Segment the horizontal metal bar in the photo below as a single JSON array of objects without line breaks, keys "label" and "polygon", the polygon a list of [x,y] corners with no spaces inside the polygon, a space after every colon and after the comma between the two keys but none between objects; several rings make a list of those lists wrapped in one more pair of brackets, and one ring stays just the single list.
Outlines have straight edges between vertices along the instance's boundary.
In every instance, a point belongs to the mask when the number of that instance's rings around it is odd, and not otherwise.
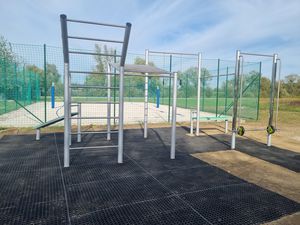
[{"label": "horizontal metal bar", "polygon": [[82,149],[95,149],[110,148],[116,148],[119,146],[117,145],[112,145],[108,146],[92,146],[78,147],[72,147],[68,148],[71,150]]},{"label": "horizontal metal bar", "polygon": [[86,102],[73,102],[73,103],[88,104],[119,104],[119,102],[94,102],[90,101],[92,102],[88,102],[84,101]]},{"label": "horizontal metal bar", "polygon": [[240,52],[241,55],[258,56],[265,57],[273,57],[273,55],[264,54],[254,53]]},{"label": "horizontal metal bar", "polygon": [[149,53],[160,54],[164,54],[179,55],[183,55],[194,56],[198,56],[198,54],[192,53],[187,53],[173,52],[169,52],[157,51],[153,51],[149,50]]},{"label": "horizontal metal bar", "polygon": [[[109,132],[106,131],[82,131],[84,132],[80,132],[80,134],[105,134]],[[113,130],[115,131],[110,131],[110,133],[118,133],[118,130]],[[73,135],[77,135],[79,133],[70,133]]]},{"label": "horizontal metal bar", "polygon": [[72,54],[76,54],[91,55],[102,56],[117,57],[121,57],[121,55],[107,54],[96,53],[90,52],[75,51],[70,51],[68,52]]},{"label": "horizontal metal bar", "polygon": [[228,76],[226,75],[231,76],[236,74],[234,73],[229,73],[227,74],[214,75],[210,76],[201,76],[201,78],[208,78],[217,77],[220,76],[218,77],[224,76]]},{"label": "horizontal metal bar", "polygon": [[69,71],[69,73],[73,73],[77,74],[75,73],[80,74],[91,74],[106,75],[120,75],[117,73],[112,73],[100,72],[86,71]]},{"label": "horizontal metal bar", "polygon": [[87,88],[102,89],[119,89],[119,87],[108,87],[104,86],[88,85],[81,85],[83,86],[76,85],[72,85],[68,87],[71,88],[76,88],[78,89],[83,88]]},{"label": "horizontal metal bar", "polygon": [[152,74],[147,74],[149,75],[143,74],[130,74],[126,73],[124,74],[126,78],[126,76],[132,76],[147,77],[165,77],[169,78],[171,77],[172,79],[173,75],[172,73],[167,75],[158,74],[160,75]]},{"label": "horizontal metal bar", "polygon": [[106,23],[102,23],[89,21],[77,20],[71,19],[67,19],[68,22],[81,23],[95,25],[106,26],[113,27],[122,28],[126,28],[126,26],[122,25],[110,24]]},{"label": "horizontal metal bar", "polygon": [[[72,117],[69,119],[108,119],[108,117]],[[120,117],[110,117],[110,119],[117,119]]]},{"label": "horizontal metal bar", "polygon": [[105,42],[118,43],[123,43],[123,41],[115,40],[102,39],[90,38],[84,37],[72,36],[68,36],[69,39],[76,39],[80,40],[95,41]]}]

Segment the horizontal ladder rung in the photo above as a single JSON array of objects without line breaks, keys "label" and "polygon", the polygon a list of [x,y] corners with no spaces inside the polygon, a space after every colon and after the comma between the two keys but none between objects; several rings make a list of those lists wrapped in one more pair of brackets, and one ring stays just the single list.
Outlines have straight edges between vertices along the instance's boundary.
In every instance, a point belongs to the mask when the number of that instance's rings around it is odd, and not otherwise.
[{"label": "horizontal ladder rung", "polygon": [[68,38],[73,39],[83,40],[92,41],[108,42],[115,43],[123,43],[123,41],[115,40],[100,39],[92,38],[81,37],[73,36],[68,36]]},{"label": "horizontal ladder rung", "polygon": [[107,54],[97,53],[89,52],[75,51],[70,51],[68,52],[72,54],[76,54],[91,55],[102,56],[117,57],[121,57],[121,55]]},{"label": "horizontal ladder rung", "polygon": [[[78,119],[76,120],[81,119],[108,119],[108,117],[72,117],[69,119]],[[120,117],[110,117],[110,119],[117,119]]]},{"label": "horizontal ladder rung", "polygon": [[81,74],[91,74],[106,75],[120,75],[118,73],[114,73],[100,72],[85,71],[69,71],[69,73],[73,73],[74,75],[74,73]]},{"label": "horizontal ladder rung", "polygon": [[127,27],[123,25],[119,25],[113,24],[103,23],[88,21],[77,20],[71,19],[67,19],[68,22],[82,23],[87,24],[96,25],[105,26],[114,27],[121,28],[125,28]]},{"label": "horizontal ladder rung", "polygon": [[117,145],[112,145],[108,146],[92,146],[78,147],[72,147],[68,148],[71,150],[82,149],[94,149],[109,148],[116,148],[119,146]]},{"label": "horizontal ladder rung", "polygon": [[79,88],[77,89],[82,88],[88,88],[103,89],[119,89],[119,87],[107,87],[103,86],[91,85],[83,85],[85,86],[81,85],[83,86],[75,85],[71,85],[73,86],[69,86],[69,88]]}]

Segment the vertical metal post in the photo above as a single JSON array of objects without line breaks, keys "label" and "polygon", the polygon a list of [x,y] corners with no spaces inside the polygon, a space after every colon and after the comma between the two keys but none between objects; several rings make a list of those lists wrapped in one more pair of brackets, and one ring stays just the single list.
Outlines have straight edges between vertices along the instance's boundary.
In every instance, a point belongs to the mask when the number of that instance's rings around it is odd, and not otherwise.
[{"label": "vertical metal post", "polygon": [[177,91],[177,73],[176,71],[173,75],[173,96],[172,113],[172,120],[171,137],[171,146],[170,157],[171,159],[175,159],[175,155],[176,139],[176,115],[177,107],[176,109]]},{"label": "vertical metal post", "polygon": [[227,110],[227,103],[228,99],[227,101],[228,95],[228,66],[226,69],[226,77],[225,92],[225,109],[224,110],[226,116]]},{"label": "vertical metal post", "polygon": [[46,44],[43,45],[44,61],[44,111],[45,109],[44,118],[45,122],[47,122],[47,66],[46,49]]},{"label": "vertical metal post", "polygon": [[[148,73],[146,73],[145,80],[145,94],[144,98],[145,96],[144,103],[144,138],[147,138],[147,134],[148,120],[148,83],[149,79],[148,77]],[[148,65],[149,63],[149,52],[148,48],[145,52],[145,64]]]},{"label": "vertical metal post", "polygon": [[[168,122],[170,122],[170,115],[171,99],[171,76],[170,74],[169,81],[169,92],[168,96],[169,94],[168,105]],[[171,74],[172,70],[172,55],[170,55],[170,60],[169,71]]]},{"label": "vertical metal post", "polygon": [[[196,134],[198,137],[200,130],[200,111],[201,95],[201,69],[202,63],[201,65],[202,59],[202,54],[200,53],[198,53],[198,66],[197,83],[197,104],[196,121]],[[203,100],[204,102],[204,99]]]},{"label": "vertical metal post", "polygon": [[231,145],[231,149],[235,149],[236,139],[236,131],[237,113],[238,100],[239,90],[239,85],[240,67],[240,52],[238,49],[236,52],[236,57],[235,74],[234,91],[234,98],[233,111],[232,128],[232,134]]},{"label": "vertical metal post", "polygon": [[77,142],[81,142],[81,116],[82,118],[81,109],[81,104],[79,101],[77,108],[77,114],[78,112],[77,117],[78,115],[77,124]]},{"label": "vertical metal post", "polygon": [[17,76],[17,63],[14,63],[14,67],[15,81],[15,98],[17,101],[15,101],[15,105],[16,109],[17,109],[18,104],[17,106],[18,97],[18,91]]},{"label": "vertical metal post", "polygon": [[257,115],[256,119],[258,120],[259,116],[260,104],[260,99],[261,83],[261,78],[262,74],[261,72],[262,66],[262,62],[260,62],[259,67],[259,75],[258,79],[259,79],[258,83],[259,81],[258,86],[258,98],[257,102],[258,100],[257,105]]},{"label": "vertical metal post", "polygon": [[[116,84],[117,86],[116,81],[116,70],[114,67],[114,81],[113,88],[114,86],[113,90],[114,96],[113,95],[114,101],[113,99],[114,103],[113,106],[114,120],[113,118],[114,122],[114,126],[116,123]],[[116,63],[116,49],[114,52],[114,63]]]},{"label": "vertical metal post", "polygon": [[[275,54],[273,56],[272,74],[272,75],[270,91],[270,97],[269,114],[269,120],[268,124],[270,127],[273,123],[273,119],[274,103],[274,95],[276,79],[277,67],[277,60],[278,56],[279,55]],[[267,146],[271,146],[271,134],[268,134],[267,137]]]},{"label": "vertical metal post", "polygon": [[123,122],[124,114],[123,109],[124,111],[124,66],[121,66],[120,69],[119,91],[119,121],[118,140],[118,163],[123,163],[123,132],[124,126]]},{"label": "vertical metal post", "polygon": [[7,110],[7,67],[6,69],[7,65],[6,59],[4,59],[4,111],[6,114]]},{"label": "vertical metal post", "polygon": [[63,47],[64,61],[64,118],[65,116],[64,123],[64,167],[69,167],[70,160],[69,153],[70,134],[69,130],[70,126],[70,121],[69,117],[70,117],[69,86],[69,63],[68,42],[67,23],[67,19],[66,15],[60,15],[61,26],[62,40]]},{"label": "vertical metal post", "polygon": [[190,110],[190,135],[194,134],[193,133],[193,110]]},{"label": "vertical metal post", "polygon": [[186,99],[185,104],[185,108],[187,108],[187,104],[188,100],[187,102],[188,96],[188,75],[186,72],[186,86],[185,91]]},{"label": "vertical metal post", "polygon": [[204,110],[205,98],[205,71],[206,73],[205,69],[203,72],[202,83],[202,101],[201,110],[204,111],[205,109]]},{"label": "vertical metal post", "polygon": [[216,118],[218,115],[218,111],[219,97],[219,83],[220,69],[220,59],[218,59],[217,74],[217,87],[216,102]]},{"label": "vertical metal post", "polygon": [[111,74],[111,69],[109,63],[107,66],[107,97],[107,140],[111,140]]}]

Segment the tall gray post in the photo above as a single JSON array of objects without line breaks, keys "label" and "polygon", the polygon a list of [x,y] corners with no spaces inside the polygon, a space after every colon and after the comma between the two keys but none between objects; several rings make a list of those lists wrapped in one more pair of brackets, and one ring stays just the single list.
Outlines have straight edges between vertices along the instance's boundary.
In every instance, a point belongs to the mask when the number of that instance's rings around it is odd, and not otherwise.
[{"label": "tall gray post", "polygon": [[[148,119],[148,82],[149,80],[148,73],[146,73],[145,80],[145,94],[144,98],[145,96],[144,103],[144,138],[147,138]],[[148,65],[149,63],[149,50],[146,50],[145,53],[145,64]]]},{"label": "tall gray post", "polygon": [[235,74],[234,91],[234,98],[233,111],[232,128],[232,134],[231,145],[231,149],[235,149],[236,139],[236,135],[237,129],[236,131],[237,113],[238,102],[239,88],[239,84],[240,66],[240,52],[238,49],[236,52],[236,57]]},{"label": "tall gray post", "polygon": [[69,74],[69,60],[67,30],[67,19],[66,15],[60,15],[61,26],[62,42],[63,47],[64,65],[64,118],[65,116],[64,123],[64,167],[69,167],[69,160],[70,162],[69,154],[70,136],[70,132],[69,130],[71,125],[70,122],[70,116],[71,112],[70,108],[70,104],[69,99],[70,101],[69,92],[69,85],[70,81]]},{"label": "tall gray post", "polygon": [[[277,66],[278,55],[276,54],[273,55],[272,72],[271,84],[270,91],[270,96],[269,113],[269,119],[268,124],[269,126],[273,125],[273,121],[274,103],[274,96],[276,80]],[[271,146],[271,134],[268,134],[267,137],[267,146]]]},{"label": "tall gray post", "polygon": [[170,157],[171,159],[175,159],[175,155],[176,139],[176,119],[177,109],[176,105],[177,95],[177,73],[176,71],[173,75],[173,96],[172,113],[172,119],[171,124],[172,122],[171,135],[171,148]]},{"label": "tall gray post", "polygon": [[197,107],[196,118],[196,134],[198,137],[200,130],[200,111],[201,91],[201,69],[202,55],[200,52],[198,55],[198,69],[197,86]]}]

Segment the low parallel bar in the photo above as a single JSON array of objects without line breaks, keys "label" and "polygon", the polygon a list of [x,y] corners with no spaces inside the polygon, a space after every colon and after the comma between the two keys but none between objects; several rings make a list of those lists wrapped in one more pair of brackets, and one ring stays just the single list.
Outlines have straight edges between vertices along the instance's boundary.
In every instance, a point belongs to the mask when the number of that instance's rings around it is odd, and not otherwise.
[{"label": "low parallel bar", "polygon": [[89,55],[104,56],[117,57],[121,57],[121,55],[107,54],[96,53],[90,52],[75,51],[69,51],[69,53],[74,54],[78,54]]},{"label": "low parallel bar", "polygon": [[[107,119],[107,117],[72,117],[69,119]],[[117,119],[120,117],[109,117],[112,119]]]},{"label": "low parallel bar", "polygon": [[240,52],[241,55],[258,56],[265,57],[272,57],[273,59],[273,55],[264,54],[254,53]]},{"label": "low parallel bar", "polygon": [[74,103],[89,104],[119,104],[119,102],[72,102]]},{"label": "low parallel bar", "polygon": [[70,73],[77,74],[94,74],[98,75],[96,74],[101,75],[120,75],[117,73],[112,73],[100,72],[86,71],[72,71],[71,69]]},{"label": "low parallel bar", "polygon": [[93,25],[106,26],[113,27],[122,28],[126,28],[126,26],[113,24],[103,23],[88,21],[78,20],[70,19],[65,20],[69,22],[80,23],[89,24]]},{"label": "low parallel bar", "polygon": [[100,39],[94,38],[90,38],[75,36],[68,36],[69,39],[85,40],[89,41],[93,41],[106,42],[117,43],[121,43],[122,45],[123,41],[116,40]]},{"label": "low parallel bar", "polygon": [[108,146],[92,146],[78,147],[72,147],[68,148],[71,150],[84,149],[96,149],[111,148],[116,148],[119,146],[117,145],[112,145]]},{"label": "low parallel bar", "polygon": [[[80,134],[105,134],[108,132],[106,131],[84,131],[80,132]],[[118,130],[113,130],[115,131],[111,131],[110,133],[118,133]],[[75,132],[77,133],[71,133],[72,135],[76,135],[79,133]]]},{"label": "low parallel bar", "polygon": [[170,74],[166,75],[160,75],[162,74],[157,75],[153,74],[147,74],[149,75],[145,74],[130,74],[126,73],[125,76],[127,77],[128,76],[132,76],[147,77],[165,77],[169,78],[172,77],[170,78],[174,77]]},{"label": "low parallel bar", "polygon": [[78,89],[82,88],[86,88],[101,89],[118,89],[118,87],[108,87],[110,88],[103,86],[92,85],[82,86],[76,85],[72,85],[68,87],[73,88],[78,88]]}]

